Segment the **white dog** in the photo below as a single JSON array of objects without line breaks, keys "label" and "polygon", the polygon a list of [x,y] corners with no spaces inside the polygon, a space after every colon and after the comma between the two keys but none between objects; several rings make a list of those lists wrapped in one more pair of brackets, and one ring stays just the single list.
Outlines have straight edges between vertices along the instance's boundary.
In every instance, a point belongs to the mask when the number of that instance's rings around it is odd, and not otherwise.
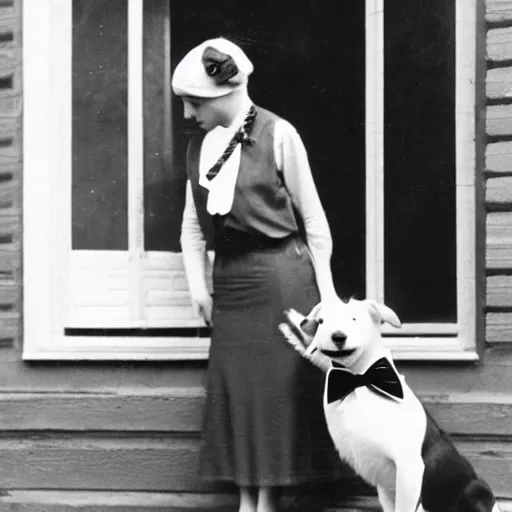
[{"label": "white dog", "polygon": [[370,300],[318,304],[306,317],[291,309],[286,314],[288,323],[281,324],[280,328],[289,343],[303,356],[327,372],[324,396],[324,410],[329,431],[340,456],[365,480],[377,489],[380,504],[385,512],[412,512],[424,510],[428,512],[498,512],[496,500],[489,486],[477,476],[472,466],[456,449],[448,437],[434,421],[397,371],[389,351],[381,342],[380,324],[385,321],[396,327],[401,325],[397,315],[388,307]]}]

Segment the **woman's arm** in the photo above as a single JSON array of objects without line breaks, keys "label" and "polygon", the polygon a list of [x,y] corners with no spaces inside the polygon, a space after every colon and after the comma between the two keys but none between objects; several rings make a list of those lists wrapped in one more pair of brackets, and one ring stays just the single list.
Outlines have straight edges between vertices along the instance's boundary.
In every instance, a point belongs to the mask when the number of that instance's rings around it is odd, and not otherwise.
[{"label": "woman's arm", "polygon": [[300,136],[292,125],[284,120],[280,120],[275,124],[274,143],[274,150],[277,167],[282,171],[286,185],[292,200],[303,220],[308,244],[313,260],[317,283],[322,301],[331,300],[336,297],[331,270],[330,261],[332,253],[332,240],[328,222],[315,185],[308,159],[307,152]]},{"label": "woman's arm", "polygon": [[185,204],[183,215],[180,240],[182,249],[184,266],[192,301],[197,314],[204,318],[207,324],[211,324],[211,318],[212,300],[208,289],[206,272],[207,262],[206,244],[203,233],[200,226],[192,192],[191,182],[187,180]]}]

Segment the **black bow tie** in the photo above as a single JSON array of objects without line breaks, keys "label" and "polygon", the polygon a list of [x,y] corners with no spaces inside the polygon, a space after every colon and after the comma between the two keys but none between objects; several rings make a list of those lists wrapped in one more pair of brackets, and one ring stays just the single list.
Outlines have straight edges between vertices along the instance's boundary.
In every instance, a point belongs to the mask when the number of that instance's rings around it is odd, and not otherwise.
[{"label": "black bow tie", "polygon": [[334,367],[330,369],[327,378],[327,402],[330,403],[344,398],[355,389],[362,386],[367,386],[373,391],[380,393],[388,397],[395,397],[401,399],[404,397],[402,385],[399,377],[395,370],[388,360],[384,357],[377,361],[363,374],[355,374],[346,369]]}]

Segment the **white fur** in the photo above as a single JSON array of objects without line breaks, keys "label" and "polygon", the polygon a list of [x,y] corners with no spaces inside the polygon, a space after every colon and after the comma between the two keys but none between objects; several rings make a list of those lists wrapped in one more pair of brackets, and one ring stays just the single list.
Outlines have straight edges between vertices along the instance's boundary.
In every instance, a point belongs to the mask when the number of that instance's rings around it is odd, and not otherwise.
[{"label": "white fur", "polygon": [[[329,431],[340,456],[364,479],[377,488],[380,502],[385,512],[412,512],[416,510],[420,497],[422,477],[424,468],[421,452],[427,421],[423,407],[401,376],[404,397],[401,401],[385,398],[366,387],[359,387],[343,400],[328,404],[326,399],[327,385],[324,394],[324,410]],[[343,332],[347,337],[343,350],[355,349],[354,354],[334,359],[355,373],[364,373],[378,358],[385,357],[393,364],[391,353],[381,345],[380,323],[385,318],[396,326],[401,325],[398,317],[388,308],[373,302],[352,300],[346,304],[340,301],[324,305],[316,310],[316,320],[321,322],[311,345],[311,352],[338,349],[331,339],[331,334],[336,331]]]},{"label": "white fur", "polygon": [[[327,378],[324,394],[324,410],[329,432],[341,458],[345,461],[366,481],[377,488],[379,500],[384,512],[424,512],[420,502],[424,465],[421,452],[427,426],[427,418],[423,406],[406,383],[404,377],[400,376],[404,394],[403,399],[394,399],[381,396],[367,387],[358,387],[342,400],[327,403]],[[354,373],[362,374],[377,360],[384,356],[394,366],[391,353],[382,346],[380,325],[384,320],[396,327],[400,327],[400,321],[395,313],[388,307],[369,300],[363,301],[351,300],[347,303],[336,300],[329,303],[318,304],[305,318],[293,311],[288,314],[288,320],[301,327],[302,340],[285,324],[279,326],[288,341],[300,354],[325,371],[333,371],[331,361],[335,361]],[[338,334],[333,341],[333,332]]]},{"label": "white fur", "polygon": [[[427,422],[425,412],[422,405],[401,377],[405,397],[401,401],[385,398],[365,387],[358,388],[341,401],[327,403],[327,384],[324,393],[324,410],[329,431],[341,458],[345,461],[365,480],[377,488],[380,502],[384,512],[416,512],[420,497],[422,477],[424,468],[421,452]],[[324,355],[320,351],[338,349],[330,337],[336,331],[344,333],[347,337],[343,349],[355,352],[333,359],[355,373],[363,373],[378,359],[385,357],[393,364],[391,354],[381,345],[380,322],[386,320],[399,328],[401,322],[391,309],[371,301],[351,301],[347,303],[338,300],[327,304],[321,303],[313,309],[303,323],[303,330],[310,332],[316,328],[315,336],[301,342],[294,337],[290,329],[283,324],[280,328],[294,348],[318,366],[324,369],[331,367],[331,358]],[[297,312],[293,312],[290,319],[297,323]]]},{"label": "white fur", "polygon": [[358,388],[343,400],[328,404],[324,392],[324,409],[329,432],[340,455],[361,477],[377,488],[384,511],[410,512],[415,510],[419,501],[423,471],[423,461],[421,455],[421,448],[426,426],[426,417],[422,405],[402,379],[405,394],[404,399],[400,402],[384,398],[365,387]]}]

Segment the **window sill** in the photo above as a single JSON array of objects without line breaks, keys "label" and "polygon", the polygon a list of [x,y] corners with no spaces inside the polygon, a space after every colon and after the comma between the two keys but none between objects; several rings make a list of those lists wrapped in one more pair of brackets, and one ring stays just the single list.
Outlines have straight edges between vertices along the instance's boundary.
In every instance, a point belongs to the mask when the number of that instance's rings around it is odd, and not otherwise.
[{"label": "window sill", "polygon": [[147,361],[204,360],[208,359],[209,338],[171,337],[167,338],[127,337],[93,337],[63,336],[48,343],[32,344],[23,351],[23,360],[29,361],[44,360],[81,360],[85,361],[118,360]]},{"label": "window sill", "polygon": [[[114,360],[147,361],[206,360],[208,356],[210,339],[196,337],[163,337],[159,338],[137,337],[99,337],[61,336],[46,341],[42,340],[38,343],[25,343],[26,347],[23,353],[23,360],[27,361],[48,360],[66,360],[89,361]],[[392,351],[395,359],[401,361],[445,361],[474,362],[479,360],[478,353],[472,349],[464,349],[459,339],[455,337],[449,338],[386,338],[385,343]]]}]

